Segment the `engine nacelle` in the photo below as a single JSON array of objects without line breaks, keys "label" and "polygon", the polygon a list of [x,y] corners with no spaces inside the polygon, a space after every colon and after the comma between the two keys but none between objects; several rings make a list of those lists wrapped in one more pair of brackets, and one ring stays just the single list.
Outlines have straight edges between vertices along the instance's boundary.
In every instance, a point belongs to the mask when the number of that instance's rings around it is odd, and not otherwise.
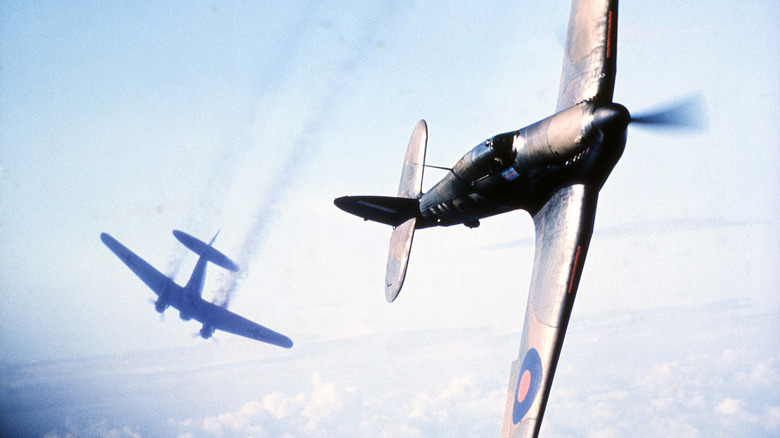
[{"label": "engine nacelle", "polygon": [[204,339],[208,339],[212,336],[215,331],[214,327],[208,324],[204,324],[200,330],[199,332],[200,336]]},{"label": "engine nacelle", "polygon": [[169,306],[169,304],[161,299],[159,299],[154,302],[155,310],[159,313],[163,313]]},{"label": "engine nacelle", "polygon": [[193,316],[188,313],[182,310],[181,310],[179,315],[180,317],[183,321],[187,321],[191,320],[192,317]]},{"label": "engine nacelle", "polygon": [[514,165],[518,168],[525,168],[541,164],[562,163],[573,158],[586,150],[595,138],[605,131],[624,131],[630,120],[630,115],[623,105],[611,103],[598,106],[590,103],[578,104],[524,128],[517,131],[517,136],[514,148],[516,153]]}]

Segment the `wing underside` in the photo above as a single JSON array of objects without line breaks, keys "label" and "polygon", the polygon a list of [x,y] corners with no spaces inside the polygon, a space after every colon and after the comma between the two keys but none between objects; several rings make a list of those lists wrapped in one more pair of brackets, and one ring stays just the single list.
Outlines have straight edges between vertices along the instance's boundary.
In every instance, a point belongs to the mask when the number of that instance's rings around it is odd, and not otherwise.
[{"label": "wing underside", "polygon": [[560,85],[556,111],[561,111],[583,101],[595,100],[602,103],[612,101],[616,70],[617,44],[617,0],[573,0],[572,2]]},{"label": "wing underside", "polygon": [[[574,184],[559,188],[533,216],[536,234],[534,264],[519,355],[512,365],[501,437],[526,438],[538,435],[579,282],[593,229],[599,187],[580,184]],[[572,0],[563,66],[556,110],[561,111],[585,101],[604,103],[612,101],[616,70],[617,40],[617,0]]]},{"label": "wing underside", "polygon": [[174,282],[119,242],[107,233],[101,233],[101,239],[105,245],[137,275],[147,286],[159,296],[168,288],[176,286]]},{"label": "wing underside", "polygon": [[202,300],[193,313],[193,318],[216,329],[252,339],[286,348],[292,348],[293,342],[286,336],[251,321],[224,308],[215,305],[206,301]]},{"label": "wing underside", "polygon": [[549,394],[592,232],[597,200],[597,190],[583,185],[573,185],[561,189],[553,195],[541,210],[533,216],[536,232],[534,266],[529,293],[519,357],[512,366],[506,405],[502,437],[533,437],[537,436]]}]

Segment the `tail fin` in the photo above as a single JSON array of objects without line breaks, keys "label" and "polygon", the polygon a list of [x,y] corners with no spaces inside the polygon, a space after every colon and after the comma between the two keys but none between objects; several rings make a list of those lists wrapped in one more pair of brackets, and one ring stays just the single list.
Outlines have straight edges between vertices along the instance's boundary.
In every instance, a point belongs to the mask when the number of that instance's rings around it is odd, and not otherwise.
[{"label": "tail fin", "polygon": [[344,196],[334,200],[334,204],[339,208],[347,212],[360,217],[366,220],[370,220],[397,227],[412,218],[416,217],[419,212],[419,201],[415,199],[379,196]]},{"label": "tail fin", "polygon": [[200,256],[205,257],[208,261],[228,270],[235,272],[239,270],[238,266],[226,256],[211,246],[219,233],[218,231],[209,244],[207,244],[188,234],[174,229],[173,233],[176,238],[185,246]]},{"label": "tail fin", "polygon": [[[385,282],[385,295],[388,302],[394,301],[400,292],[405,279],[417,219],[415,215],[393,230],[389,246]],[[421,195],[423,173],[427,142],[427,126],[425,120],[420,120],[415,127],[410,139],[405,156],[398,193],[398,198],[404,198],[418,200]],[[415,209],[419,211],[418,204]]]}]

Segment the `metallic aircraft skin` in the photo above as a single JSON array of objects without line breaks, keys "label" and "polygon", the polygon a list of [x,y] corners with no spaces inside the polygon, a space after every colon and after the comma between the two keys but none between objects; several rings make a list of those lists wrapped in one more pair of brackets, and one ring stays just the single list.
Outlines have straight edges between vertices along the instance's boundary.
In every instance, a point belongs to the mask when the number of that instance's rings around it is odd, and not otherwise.
[{"label": "metallic aircraft skin", "polygon": [[[476,228],[482,218],[517,209],[524,209],[532,215],[535,227],[535,256],[519,356],[512,364],[501,437],[534,437],[538,435],[592,233],[599,191],[622,154],[626,143],[626,129],[632,118],[625,107],[612,102],[616,68],[617,42],[617,0],[572,0],[556,114],[519,130],[497,135],[476,146],[459,160],[442,180],[426,193],[411,196],[399,194],[397,198],[373,196],[344,196],[333,201],[339,208],[361,217],[406,229],[406,263],[414,229],[461,224]],[[409,148],[423,148],[418,160],[424,160],[424,144],[414,146],[411,141]],[[395,284],[395,295],[387,294],[388,301],[394,300],[402,284]],[[394,269],[388,260],[388,275]]]},{"label": "metallic aircraft skin", "polygon": [[581,173],[558,187],[539,211],[531,211],[535,227],[535,257],[518,359],[512,363],[501,437],[534,437],[538,436],[577,290],[592,233],[599,191],[622,154],[626,141],[626,128],[631,119],[626,108],[612,103],[616,72],[618,0],[572,0],[559,95],[556,110],[560,112],[582,102],[596,108],[591,119],[598,131],[583,155],[577,154],[569,159],[581,162]]},{"label": "metallic aircraft skin", "polygon": [[181,287],[153,267],[107,233],[101,233],[101,241],[128,266],[159,297],[154,304],[157,311],[162,314],[170,305],[179,310],[181,319],[186,321],[193,319],[203,324],[198,334],[205,339],[210,338],[217,329],[289,349],[294,343],[287,337],[231,312],[224,308],[205,301],[201,297],[205,279],[206,268],[209,262],[232,271],[238,271],[238,266],[228,258],[212,247],[217,235],[207,244],[181,231],[173,231],[174,236],[184,245],[200,256],[186,287]]}]

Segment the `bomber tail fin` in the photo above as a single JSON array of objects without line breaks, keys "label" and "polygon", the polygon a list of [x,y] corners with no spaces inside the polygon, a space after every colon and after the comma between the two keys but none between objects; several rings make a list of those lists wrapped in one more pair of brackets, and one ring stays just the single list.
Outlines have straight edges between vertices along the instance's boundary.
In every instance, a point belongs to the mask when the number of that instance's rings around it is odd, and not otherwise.
[{"label": "bomber tail fin", "polygon": [[223,268],[234,272],[239,270],[238,266],[226,256],[211,246],[219,233],[212,238],[211,242],[208,244],[188,234],[178,230],[174,230],[173,233],[176,238],[185,246],[200,256],[205,257],[208,261],[217,265]]}]

